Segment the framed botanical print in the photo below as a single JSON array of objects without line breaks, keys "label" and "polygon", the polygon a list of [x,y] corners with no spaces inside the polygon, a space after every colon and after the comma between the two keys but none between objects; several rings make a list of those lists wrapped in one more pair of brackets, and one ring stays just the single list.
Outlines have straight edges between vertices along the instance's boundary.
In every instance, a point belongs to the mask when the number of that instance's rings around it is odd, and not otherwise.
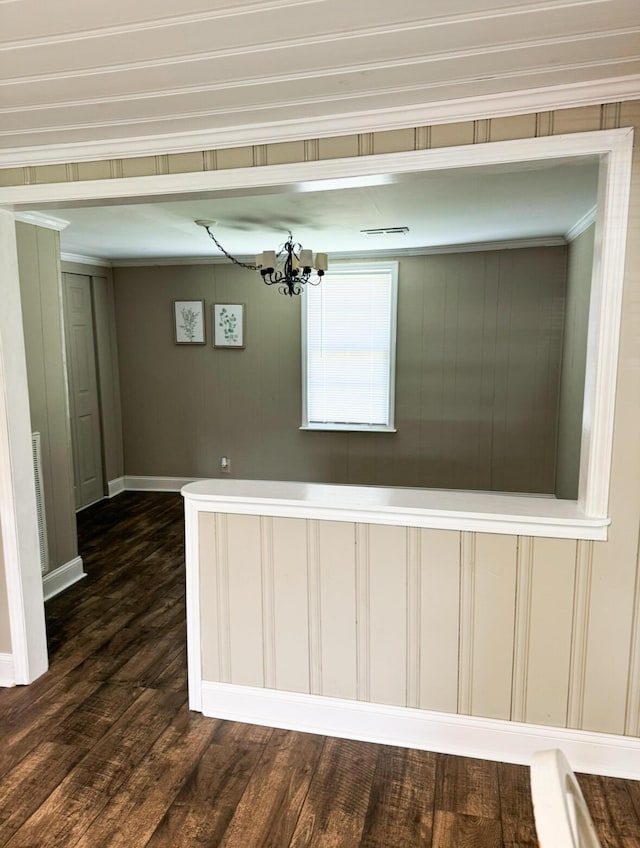
[{"label": "framed botanical print", "polygon": [[174,324],[174,338],[176,344],[206,344],[205,329],[205,300],[174,300],[173,304]]}]

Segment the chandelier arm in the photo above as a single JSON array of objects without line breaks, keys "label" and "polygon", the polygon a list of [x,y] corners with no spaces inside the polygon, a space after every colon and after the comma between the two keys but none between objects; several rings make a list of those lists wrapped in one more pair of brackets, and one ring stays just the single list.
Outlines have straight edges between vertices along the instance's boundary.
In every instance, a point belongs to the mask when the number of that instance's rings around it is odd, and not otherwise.
[{"label": "chandelier arm", "polygon": [[211,231],[209,227],[205,227],[208,234],[221,252],[233,263],[241,267],[249,270],[258,271],[262,268],[262,266],[253,264],[244,263],[234,257],[225,250]]}]

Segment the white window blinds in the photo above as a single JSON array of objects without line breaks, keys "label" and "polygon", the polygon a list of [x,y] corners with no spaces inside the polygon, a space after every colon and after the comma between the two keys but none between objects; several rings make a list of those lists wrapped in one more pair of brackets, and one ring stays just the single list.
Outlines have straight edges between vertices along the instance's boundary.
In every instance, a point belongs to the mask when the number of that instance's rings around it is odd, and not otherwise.
[{"label": "white window blinds", "polygon": [[318,286],[305,289],[306,307],[303,317],[303,337],[306,341],[305,361],[306,365],[305,385],[306,407],[303,426],[321,429],[393,429],[393,390],[395,363],[395,326],[397,282],[397,263],[373,263],[366,265],[332,267]]}]

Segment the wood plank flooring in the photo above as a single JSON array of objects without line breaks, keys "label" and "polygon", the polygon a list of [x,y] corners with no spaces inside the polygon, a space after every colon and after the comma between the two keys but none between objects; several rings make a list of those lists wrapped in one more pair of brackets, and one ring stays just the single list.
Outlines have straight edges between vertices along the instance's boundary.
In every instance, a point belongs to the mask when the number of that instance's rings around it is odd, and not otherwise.
[{"label": "wood plank flooring", "polygon": [[[228,848],[407,848],[414,845],[435,848],[535,848],[536,842],[527,768],[207,719],[187,709],[182,500],[177,494],[127,493],[83,511],[78,517],[80,546],[88,577],[47,605],[51,670],[31,686],[0,690],[0,845],[15,848],[63,848],[221,846]],[[584,775],[581,782],[605,848],[640,848],[640,783]]]}]

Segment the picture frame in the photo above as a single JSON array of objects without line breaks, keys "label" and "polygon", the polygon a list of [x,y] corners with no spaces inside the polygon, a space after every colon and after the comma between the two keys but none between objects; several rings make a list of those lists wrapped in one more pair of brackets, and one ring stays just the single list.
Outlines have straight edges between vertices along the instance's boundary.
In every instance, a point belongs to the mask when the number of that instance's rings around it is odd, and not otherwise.
[{"label": "picture frame", "polygon": [[205,300],[173,300],[173,307],[174,337],[175,344],[200,345],[206,344],[205,310]]},{"label": "picture frame", "polygon": [[243,349],[245,345],[245,303],[215,303],[213,307],[213,348],[228,348]]}]

